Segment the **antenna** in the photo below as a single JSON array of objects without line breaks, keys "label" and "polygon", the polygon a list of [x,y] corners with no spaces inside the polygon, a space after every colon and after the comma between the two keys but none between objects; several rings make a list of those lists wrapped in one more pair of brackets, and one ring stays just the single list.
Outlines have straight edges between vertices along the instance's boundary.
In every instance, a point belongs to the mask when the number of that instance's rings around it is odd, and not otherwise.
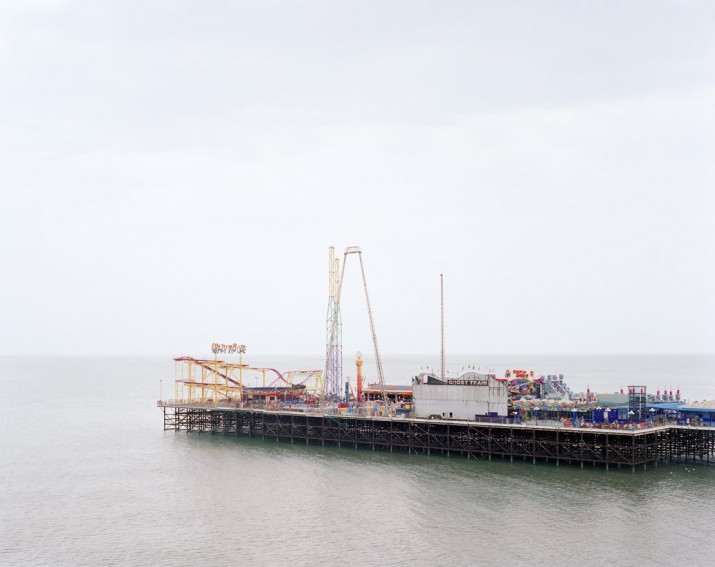
[{"label": "antenna", "polygon": [[445,358],[444,335],[444,293],[443,278],[443,274],[440,274],[441,300],[441,379],[444,380],[445,378]]}]

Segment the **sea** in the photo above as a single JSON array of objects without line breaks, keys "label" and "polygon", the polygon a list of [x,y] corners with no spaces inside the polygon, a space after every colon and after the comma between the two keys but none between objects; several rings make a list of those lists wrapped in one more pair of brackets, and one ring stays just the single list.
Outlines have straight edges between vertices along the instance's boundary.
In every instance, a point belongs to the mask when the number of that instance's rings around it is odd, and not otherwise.
[{"label": "sea", "polygon": [[[202,433],[164,431],[157,399],[173,397],[174,364],[171,356],[131,357],[0,357],[0,565],[61,566],[178,566],[289,565],[408,566],[715,565],[715,465],[671,464],[635,471],[526,462],[415,455],[270,442]],[[448,357],[447,371],[456,375],[471,367],[482,370],[526,369],[545,374],[561,374],[574,391],[614,392],[627,385],[646,385],[649,392],[668,385],[693,401],[715,398],[715,356],[505,356],[465,355]],[[421,371],[440,367],[438,356],[384,356],[385,381],[394,384],[407,383]],[[246,363],[285,370],[322,369],[321,356],[246,356]],[[376,372],[367,359],[363,371],[369,381],[375,381]],[[345,357],[343,374],[354,377],[353,359]]]}]

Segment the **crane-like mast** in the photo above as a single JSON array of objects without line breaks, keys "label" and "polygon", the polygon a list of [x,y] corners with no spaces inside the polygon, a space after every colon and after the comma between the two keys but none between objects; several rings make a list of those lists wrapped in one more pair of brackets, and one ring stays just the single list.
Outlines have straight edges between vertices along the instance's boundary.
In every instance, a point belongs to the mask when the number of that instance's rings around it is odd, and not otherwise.
[{"label": "crane-like mast", "polygon": [[348,254],[358,254],[360,261],[360,265],[369,319],[371,330],[373,346],[377,369],[379,383],[381,390],[381,395],[385,412],[389,409],[385,386],[383,369],[378,344],[368,291],[361,249],[355,246],[346,248],[344,257],[343,270],[344,270],[347,257]]}]

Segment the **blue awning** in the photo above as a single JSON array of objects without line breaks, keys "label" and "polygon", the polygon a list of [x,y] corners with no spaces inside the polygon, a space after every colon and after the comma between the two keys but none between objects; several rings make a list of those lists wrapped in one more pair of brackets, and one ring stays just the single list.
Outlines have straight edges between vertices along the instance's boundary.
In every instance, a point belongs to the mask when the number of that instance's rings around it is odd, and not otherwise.
[{"label": "blue awning", "polygon": [[657,410],[680,410],[685,404],[682,402],[667,402],[665,403],[655,403],[647,404],[647,409],[653,408]]}]

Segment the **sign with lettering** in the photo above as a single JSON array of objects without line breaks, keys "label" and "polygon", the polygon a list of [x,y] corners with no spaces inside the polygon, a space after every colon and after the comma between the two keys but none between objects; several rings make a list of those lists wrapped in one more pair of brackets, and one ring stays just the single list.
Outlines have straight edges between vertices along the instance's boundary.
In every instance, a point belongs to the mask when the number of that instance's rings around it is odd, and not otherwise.
[{"label": "sign with lettering", "polygon": [[448,385],[454,385],[475,386],[488,386],[488,380],[484,380],[454,379],[448,379],[447,382]]},{"label": "sign with lettering", "polygon": [[244,354],[246,351],[246,346],[241,344],[241,345],[235,343],[231,344],[226,344],[212,343],[212,352],[215,354]]}]

